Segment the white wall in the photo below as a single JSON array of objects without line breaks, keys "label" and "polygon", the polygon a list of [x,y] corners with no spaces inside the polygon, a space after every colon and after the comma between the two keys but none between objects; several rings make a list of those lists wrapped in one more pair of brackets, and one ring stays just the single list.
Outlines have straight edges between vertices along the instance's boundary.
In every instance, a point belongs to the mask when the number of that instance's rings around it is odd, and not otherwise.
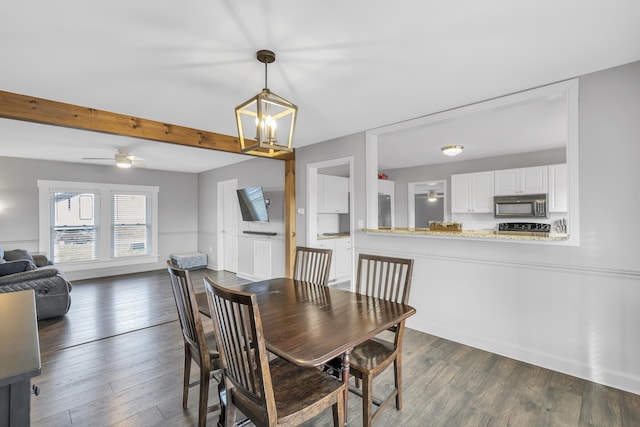
[{"label": "white wall", "polygon": [[159,259],[157,263],[142,264],[111,269],[100,269],[71,272],[66,273],[70,280],[74,280],[143,271],[157,270],[164,267],[170,253],[194,251],[197,247],[198,206],[197,191],[197,174],[167,172],[135,168],[125,170],[110,166],[83,165],[71,163],[0,157],[0,245],[7,249],[22,248],[34,251],[38,250],[38,179],[51,180],[159,186],[158,202],[159,222],[158,251]]},{"label": "white wall", "polygon": [[[465,241],[422,237],[370,235],[357,231],[354,240],[356,253],[385,254],[415,258],[411,303],[418,311],[408,322],[409,327],[473,346],[640,394],[640,336],[636,332],[640,319],[640,266],[637,246],[640,241],[640,229],[637,225],[640,200],[634,193],[640,180],[640,143],[640,62],[580,77],[580,133],[579,160],[581,245],[577,247],[543,245],[490,241]],[[365,194],[364,133],[298,149],[296,157],[297,206],[305,207],[306,164],[351,155],[355,156],[355,219],[365,219]],[[298,244],[304,244],[304,217],[299,215],[297,223]]]}]

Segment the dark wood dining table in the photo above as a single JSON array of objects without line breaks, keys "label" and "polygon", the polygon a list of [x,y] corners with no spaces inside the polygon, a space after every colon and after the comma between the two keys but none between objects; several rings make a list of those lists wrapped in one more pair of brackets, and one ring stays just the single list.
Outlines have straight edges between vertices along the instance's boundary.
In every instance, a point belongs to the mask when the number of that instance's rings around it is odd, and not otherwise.
[{"label": "dark wood dining table", "polygon": [[[338,289],[295,280],[288,278],[276,278],[229,287],[256,294],[267,349],[274,354],[299,366],[319,366],[337,357],[342,357],[342,377],[347,386],[345,390],[345,422],[346,424],[349,372],[349,354],[354,347],[413,315],[417,311],[411,306]],[[211,318],[205,292],[196,295],[200,311]]]}]

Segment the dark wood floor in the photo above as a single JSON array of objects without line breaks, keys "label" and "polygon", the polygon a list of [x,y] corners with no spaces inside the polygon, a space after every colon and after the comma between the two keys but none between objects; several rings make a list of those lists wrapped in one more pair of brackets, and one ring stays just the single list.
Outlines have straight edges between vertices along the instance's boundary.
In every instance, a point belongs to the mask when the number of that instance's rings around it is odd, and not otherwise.
[{"label": "dark wood floor", "polygon": [[[188,411],[183,411],[181,405],[181,387],[183,351],[181,333],[166,270],[76,282],[73,289],[71,310],[64,318],[39,322],[42,359],[42,374],[34,379],[42,393],[32,399],[32,426],[189,426],[197,424],[197,386],[191,390]],[[404,407],[402,411],[388,408],[375,425],[382,426],[640,426],[640,396],[620,391],[472,348],[409,329],[405,334],[404,359]],[[211,275],[216,282],[228,285],[243,282],[230,273],[201,270],[193,272],[194,283],[201,291],[203,274]],[[349,398],[349,425],[361,425],[361,399],[353,395]],[[330,412],[319,416],[305,426],[332,426]],[[392,384],[392,376],[386,373],[375,383],[381,394]],[[215,427],[218,412],[209,413],[208,424]],[[212,382],[210,403],[217,401],[216,384]],[[191,375],[195,381],[197,373],[195,367]]]}]

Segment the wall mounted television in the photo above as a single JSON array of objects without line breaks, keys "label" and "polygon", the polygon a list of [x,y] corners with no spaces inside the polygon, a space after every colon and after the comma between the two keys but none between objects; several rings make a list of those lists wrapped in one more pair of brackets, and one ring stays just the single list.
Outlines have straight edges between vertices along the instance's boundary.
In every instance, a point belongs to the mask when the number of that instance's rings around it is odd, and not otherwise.
[{"label": "wall mounted television", "polygon": [[269,201],[265,199],[263,189],[260,185],[257,187],[249,187],[241,189],[236,189],[237,193],[242,217],[243,221],[260,222],[269,222],[267,207]]}]

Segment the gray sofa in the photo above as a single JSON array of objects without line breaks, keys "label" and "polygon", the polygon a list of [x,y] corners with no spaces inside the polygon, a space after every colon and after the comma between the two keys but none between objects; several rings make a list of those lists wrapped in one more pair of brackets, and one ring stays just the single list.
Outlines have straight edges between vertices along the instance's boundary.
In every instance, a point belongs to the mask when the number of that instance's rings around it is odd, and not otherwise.
[{"label": "gray sofa", "polygon": [[0,246],[0,293],[32,289],[35,293],[37,317],[40,320],[62,316],[70,309],[70,294],[72,286],[63,273],[58,270],[44,255],[32,255],[24,249],[5,251]]}]

